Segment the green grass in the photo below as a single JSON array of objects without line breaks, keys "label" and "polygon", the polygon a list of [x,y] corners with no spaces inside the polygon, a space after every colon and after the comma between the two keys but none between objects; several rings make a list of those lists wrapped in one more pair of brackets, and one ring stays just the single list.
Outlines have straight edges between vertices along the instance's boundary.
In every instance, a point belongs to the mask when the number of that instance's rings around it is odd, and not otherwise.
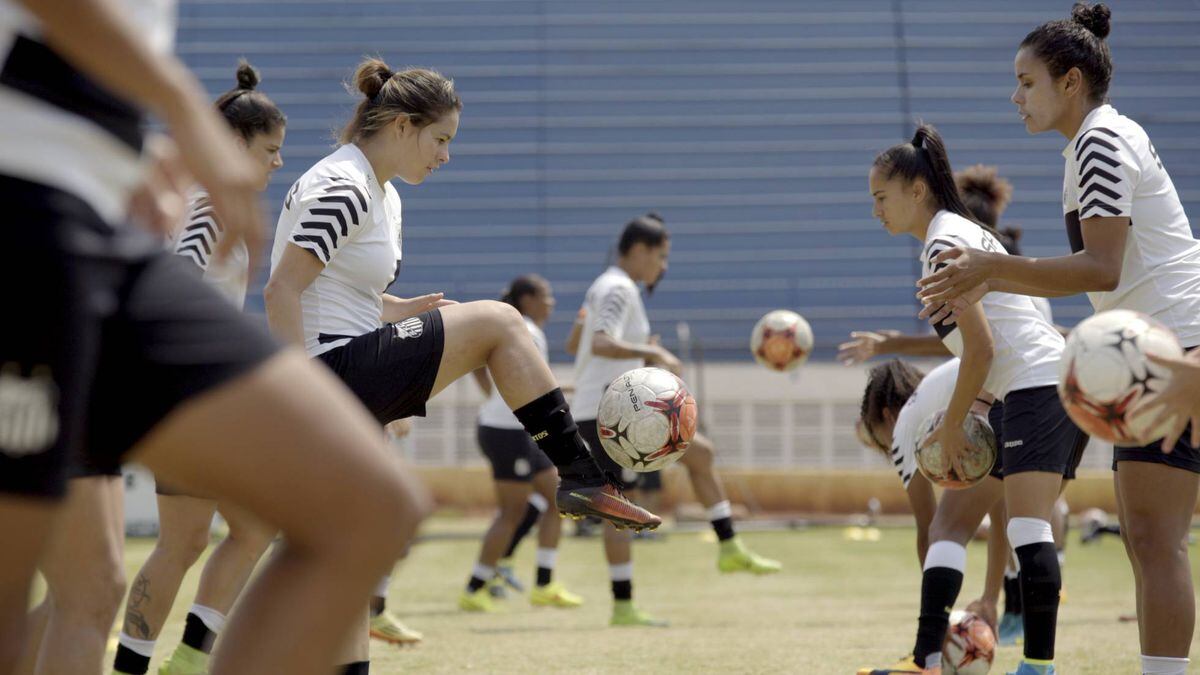
[{"label": "green grass", "polygon": [[[372,673],[687,672],[846,674],[866,665],[884,667],[912,648],[920,580],[911,528],[884,529],[878,542],[848,542],[841,528],[827,527],[802,531],[751,533],[742,536],[755,550],[785,562],[784,572],[773,577],[723,576],[715,571],[716,546],[710,533],[670,533],[665,541],[635,544],[635,599],[639,605],[672,623],[669,629],[608,628],[610,605],[606,568],[599,540],[563,538],[557,577],[588,600],[579,610],[532,609],[523,597],[510,597],[500,614],[470,615],[459,612],[455,603],[479,548],[475,539],[433,540],[416,546],[393,580],[388,606],[408,624],[426,634],[425,644],[404,651],[378,642],[372,644]],[[1118,622],[1119,615],[1133,612],[1132,578],[1121,542],[1111,536],[1092,546],[1081,546],[1073,532],[1063,577],[1068,597],[1060,612],[1057,660],[1060,674],[1137,672],[1138,642],[1136,624]],[[159,645],[155,666],[177,643],[200,570],[191,571]],[[963,606],[981,591],[985,545],[971,544],[969,568],[959,606]],[[481,519],[436,519],[425,526],[425,532],[481,532],[485,524]],[[129,540],[126,563],[131,579],[153,546],[151,540]],[[517,568],[523,580],[532,581],[534,544],[528,541],[517,554]],[[1003,673],[1020,659],[1019,648],[1000,648],[993,673]],[[1200,660],[1200,650],[1193,646],[1192,660]]]}]

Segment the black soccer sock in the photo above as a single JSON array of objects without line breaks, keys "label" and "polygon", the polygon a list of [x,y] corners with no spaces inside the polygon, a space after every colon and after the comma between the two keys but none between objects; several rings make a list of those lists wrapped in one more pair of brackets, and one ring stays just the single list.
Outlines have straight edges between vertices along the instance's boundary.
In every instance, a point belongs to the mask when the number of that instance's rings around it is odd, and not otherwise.
[{"label": "black soccer sock", "polygon": [[532,529],[544,512],[545,507],[539,508],[539,504],[545,503],[544,500],[535,504],[532,500],[527,503],[526,510],[522,519],[514,533],[507,549],[501,559],[507,559],[511,557],[522,540]]},{"label": "black soccer sock", "polygon": [[386,608],[386,598],[379,596],[373,596],[370,600],[369,609],[370,613],[370,617],[374,618],[374,617],[378,616],[384,612]]},{"label": "black soccer sock", "polygon": [[628,601],[632,599],[632,580],[611,581],[613,598],[618,601]]},{"label": "black soccer sock", "polygon": [[369,675],[369,661],[361,661],[342,665],[340,671],[341,675]]},{"label": "black soccer sock", "polygon": [[468,593],[473,593],[477,591],[487,584],[495,575],[495,568],[476,563],[468,582],[467,589]]},{"label": "black soccer sock", "polygon": [[185,621],[185,627],[182,640],[183,644],[207,654],[211,652],[216,636],[197,615],[189,612]]},{"label": "black soccer sock", "polygon": [[548,585],[552,582],[553,570],[552,568],[542,567],[540,566],[536,568],[536,585],[540,587]]},{"label": "black soccer sock", "polygon": [[513,412],[537,445],[557,467],[565,467],[582,458],[591,458],[588,447],[579,434],[577,427],[561,389],[556,388]]},{"label": "black soccer sock", "polygon": [[964,575],[960,571],[945,567],[933,567],[924,571],[922,576],[921,605],[916,641],[913,652],[916,663],[919,667],[926,668],[926,659],[930,654],[940,653],[949,623],[949,615],[960,591]]},{"label": "black soccer sock", "polygon": [[719,541],[726,541],[733,538],[736,534],[733,525],[731,504],[728,500],[724,500],[708,508],[708,517]]},{"label": "black soccer sock", "polygon": [[1004,579],[1004,589],[1005,599],[1004,614],[1020,615],[1022,611],[1021,594],[1019,576],[1015,575],[1011,577],[1006,575]]},{"label": "black soccer sock", "polygon": [[123,644],[119,644],[116,653],[114,661],[114,672],[126,675],[145,675],[148,671],[151,659],[151,657],[139,654]]},{"label": "black soccer sock", "polygon": [[1056,634],[1056,625],[1061,585],[1061,573],[1054,544],[1049,542],[1038,542],[1017,547],[1015,551],[1020,563],[1020,581],[1024,626],[1024,654],[1026,658],[1049,661],[1053,659]]}]

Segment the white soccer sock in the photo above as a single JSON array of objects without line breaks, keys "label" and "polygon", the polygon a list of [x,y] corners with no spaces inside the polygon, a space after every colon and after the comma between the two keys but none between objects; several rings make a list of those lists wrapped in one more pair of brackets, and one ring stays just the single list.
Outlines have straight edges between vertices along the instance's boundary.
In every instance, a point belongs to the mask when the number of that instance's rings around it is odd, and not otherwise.
[{"label": "white soccer sock", "polygon": [[545,513],[549,506],[549,502],[544,496],[539,493],[533,492],[528,498],[528,503],[531,505],[541,513]]},{"label": "white soccer sock", "polygon": [[143,657],[151,658],[153,656],[156,640],[144,640],[133,638],[123,631],[119,634],[118,643]]},{"label": "white soccer sock", "polygon": [[391,575],[384,575],[379,581],[374,591],[373,595],[374,597],[385,598],[387,597],[391,579]]},{"label": "white soccer sock", "polygon": [[491,566],[487,566],[477,562],[474,566],[472,572],[472,577],[489,582],[495,575],[495,568]]},{"label": "white soccer sock", "polygon": [[541,548],[539,547],[536,552],[536,558],[537,568],[555,569],[558,552],[556,548]]},{"label": "white soccer sock", "polygon": [[223,628],[226,622],[226,616],[214,609],[197,604],[193,604],[190,609],[189,613],[196,615],[212,633],[219,634]]},{"label": "white soccer sock", "polygon": [[1015,552],[1017,548],[1028,545],[1040,543],[1048,543],[1053,544],[1054,540],[1051,526],[1049,522],[1038,518],[1016,517],[1010,519],[1006,529],[1011,549]]},{"label": "white soccer sock", "polygon": [[953,569],[961,573],[965,572],[967,552],[963,545],[953,541],[941,540],[930,545],[926,553],[923,571],[938,567]]},{"label": "white soccer sock", "polygon": [[724,500],[717,503],[708,508],[708,520],[713,521],[724,518],[732,518],[732,510],[729,500]]},{"label": "white soccer sock", "polygon": [[1189,659],[1176,657],[1162,657],[1141,655],[1141,670],[1144,675],[1186,675]]},{"label": "white soccer sock", "polygon": [[615,582],[620,581],[631,581],[633,573],[633,562],[619,564],[609,564],[610,576],[610,580]]}]

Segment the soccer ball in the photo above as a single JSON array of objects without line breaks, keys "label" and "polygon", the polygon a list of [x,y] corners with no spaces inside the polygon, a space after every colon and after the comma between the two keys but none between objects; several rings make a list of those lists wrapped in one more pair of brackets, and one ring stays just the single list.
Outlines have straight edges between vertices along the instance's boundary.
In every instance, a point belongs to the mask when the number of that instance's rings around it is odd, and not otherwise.
[{"label": "soccer ball", "polygon": [[988,673],[993,662],[996,642],[995,635],[986,621],[972,613],[956,611],[951,614],[949,628],[942,647],[942,675],[982,675]]},{"label": "soccer ball", "polygon": [[782,372],[795,368],[806,362],[813,349],[813,333],[807,321],[797,313],[787,310],[775,310],[762,317],[752,331],[750,348],[757,362],[773,370]]},{"label": "soccer ball", "polygon": [[1087,434],[1124,446],[1143,446],[1163,437],[1169,429],[1169,425],[1151,426],[1159,411],[1138,411],[1138,404],[1148,394],[1161,391],[1169,381],[1170,372],[1149,362],[1145,354],[1181,357],[1184,351],[1171,331],[1149,316],[1129,310],[1112,310],[1095,315],[1080,323],[1069,335],[1061,363],[1058,390],[1060,398],[1071,419]]},{"label": "soccer ball", "polygon": [[997,445],[994,433],[986,419],[973,413],[968,414],[963,428],[967,435],[968,443],[963,461],[964,476],[959,476],[942,453],[940,444],[932,440],[931,435],[941,424],[946,410],[941,410],[931,415],[923,422],[916,452],[916,461],[922,474],[932,482],[945,488],[964,489],[972,486],[987,476],[995,463],[997,455]]},{"label": "soccer ball", "polygon": [[631,370],[619,376],[610,383],[601,400],[597,420],[598,434],[604,450],[619,466],[639,472],[657,471],[675,462],[687,449],[696,432],[697,420],[697,407],[694,399],[682,380],[668,371],[650,366]]}]

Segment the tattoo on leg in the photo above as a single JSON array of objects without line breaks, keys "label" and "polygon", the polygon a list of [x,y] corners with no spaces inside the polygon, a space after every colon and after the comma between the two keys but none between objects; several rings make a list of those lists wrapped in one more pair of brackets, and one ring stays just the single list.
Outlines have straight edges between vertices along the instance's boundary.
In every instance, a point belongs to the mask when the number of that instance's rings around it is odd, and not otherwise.
[{"label": "tattoo on leg", "polygon": [[144,603],[148,603],[150,596],[148,592],[149,580],[143,573],[139,573],[132,586],[126,612],[124,629],[127,634],[138,639],[153,639],[151,627],[142,613]]}]

